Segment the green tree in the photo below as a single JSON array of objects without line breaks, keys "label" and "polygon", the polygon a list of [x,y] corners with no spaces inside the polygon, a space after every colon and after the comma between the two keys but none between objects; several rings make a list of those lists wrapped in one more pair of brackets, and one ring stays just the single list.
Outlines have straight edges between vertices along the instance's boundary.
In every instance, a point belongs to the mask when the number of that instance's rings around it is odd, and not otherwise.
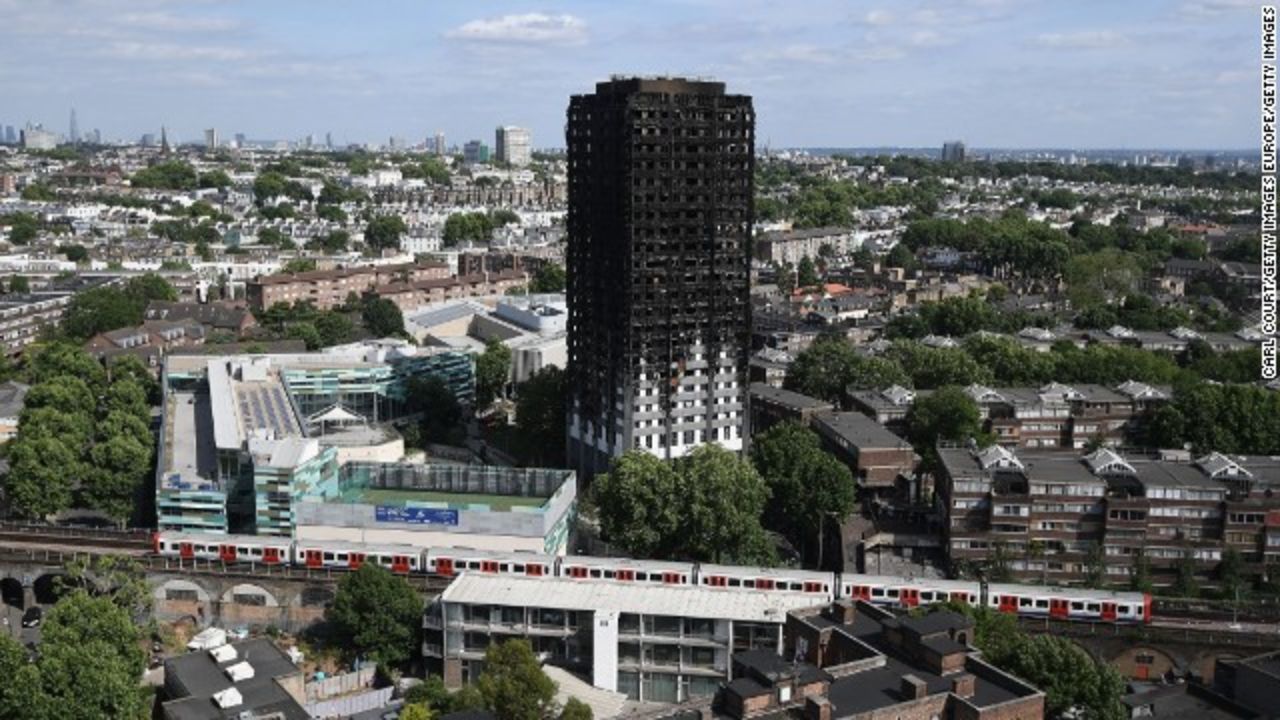
[{"label": "green tree", "polygon": [[800,287],[812,287],[818,285],[821,281],[814,263],[810,257],[806,256],[800,260],[797,269],[797,282]]},{"label": "green tree", "polygon": [[635,557],[770,564],[774,557],[759,520],[770,492],[754,468],[746,461],[719,446],[708,443],[669,464],[643,451],[626,451],[608,472],[594,479],[593,492],[604,537]]},{"label": "green tree", "polygon": [[150,474],[152,455],[152,449],[131,435],[122,433],[113,435],[94,445],[89,454],[92,466],[87,475],[87,479],[80,491],[82,505],[101,511],[123,525],[134,512],[138,490]]},{"label": "green tree", "polygon": [[791,297],[796,288],[796,274],[794,266],[790,263],[782,263],[782,265],[776,268],[777,277],[776,284],[781,295],[785,298]]},{"label": "green tree", "polygon": [[405,580],[372,563],[364,563],[358,570],[343,577],[331,605],[326,609],[325,618],[330,625],[336,643],[351,655],[375,660],[382,668],[391,668],[407,661],[417,646],[423,610],[423,599]]},{"label": "green tree", "polygon": [[158,382],[140,358],[130,355],[125,355],[112,359],[108,367],[108,374],[112,382],[128,379],[139,385],[144,391],[148,404],[157,405],[160,401],[160,390]]},{"label": "green tree", "polygon": [[1232,602],[1247,594],[1248,587],[1244,575],[1244,561],[1240,552],[1233,547],[1228,547],[1223,553],[1217,571],[1217,576],[1222,598]]},{"label": "green tree", "polygon": [[923,456],[934,456],[936,444],[940,441],[963,442],[971,438],[977,439],[982,437],[981,415],[976,402],[963,389],[949,385],[925,397],[917,398],[908,412],[906,418],[908,437]]},{"label": "green tree", "polygon": [[848,467],[822,448],[819,437],[813,430],[794,422],[784,422],[755,437],[751,449],[752,462],[770,490],[770,498],[765,515],[766,525],[785,534],[797,545],[809,548],[815,535],[817,540],[817,567],[823,567],[824,531],[829,521],[840,525],[856,507],[854,478]]},{"label": "green tree", "polygon": [[119,411],[131,414],[137,417],[145,418],[149,417],[149,405],[145,388],[130,377],[121,377],[109,385],[104,395],[100,410],[100,415],[105,415],[113,411]]},{"label": "green tree", "polygon": [[529,287],[531,292],[538,293],[558,293],[565,291],[566,281],[566,273],[564,267],[556,263],[549,262],[538,269],[534,275]]},{"label": "green tree", "polygon": [[405,334],[403,316],[398,306],[393,302],[383,298],[369,297],[362,304],[361,317],[366,329],[375,336],[381,338],[386,337],[401,336]]},{"label": "green tree", "polygon": [[195,189],[198,183],[198,175],[194,168],[185,162],[176,160],[157,163],[134,174],[130,179],[131,187],[176,190],[190,190]]},{"label": "green tree", "polygon": [[80,379],[93,389],[100,389],[105,384],[106,372],[102,365],[76,345],[66,342],[55,342],[37,349],[28,359],[28,379],[33,384],[41,383],[58,376],[66,376]]},{"label": "green tree", "polygon": [[399,716],[399,720],[432,720],[435,716],[432,711],[427,705],[418,703],[406,703],[401,709]]},{"label": "green tree", "polygon": [[1084,562],[1085,575],[1084,582],[1085,587],[1094,588],[1102,588],[1105,583],[1105,560],[1102,545],[1095,541],[1089,541]]},{"label": "green tree", "polygon": [[481,354],[476,357],[475,366],[476,390],[477,405],[482,408],[492,403],[495,398],[502,394],[510,376],[511,350],[498,340],[490,340]]},{"label": "green tree", "polygon": [[896,363],[885,359],[860,355],[846,338],[833,335],[825,335],[818,338],[796,358],[789,369],[785,382],[786,388],[824,400],[838,406],[842,404],[847,389],[883,389],[895,384],[910,385],[910,378]]},{"label": "green tree", "polygon": [[321,237],[317,238],[315,242],[322,251],[330,254],[334,254],[346,252],[349,246],[350,240],[350,235],[346,231],[340,230],[334,230]]},{"label": "green tree", "polygon": [[398,248],[401,235],[406,233],[408,229],[401,217],[393,215],[383,215],[375,218],[368,223],[365,233],[365,242],[369,247],[380,250]]},{"label": "green tree", "polygon": [[69,448],[61,439],[45,435],[24,435],[21,430],[8,449],[9,471],[3,479],[6,500],[11,511],[21,517],[29,519],[41,519],[71,507],[73,490],[83,473],[79,449]]},{"label": "green tree", "polygon": [[564,705],[559,715],[559,720],[593,720],[593,713],[590,706],[574,697],[570,697]]},{"label": "green tree", "polygon": [[38,667],[31,661],[25,648],[6,632],[0,634],[0,677],[5,678],[4,682],[0,682],[0,720],[31,720],[47,717],[47,710]]},{"label": "green tree", "polygon": [[566,417],[565,390],[565,378],[563,370],[554,366],[546,366],[517,387],[516,424],[521,436],[521,457],[527,464],[543,467],[561,467],[564,463]]},{"label": "green tree", "polygon": [[1184,598],[1194,598],[1199,596],[1200,590],[1199,582],[1196,576],[1196,562],[1193,554],[1188,549],[1178,560],[1176,564],[1176,579],[1170,590],[1177,596]]},{"label": "green tree", "polygon": [[327,311],[319,314],[313,323],[319,335],[321,348],[342,344],[350,341],[354,331],[354,324],[345,314],[333,311]]},{"label": "green tree", "polygon": [[38,383],[31,388],[24,399],[24,410],[33,410],[47,407],[70,412],[83,411],[94,408],[97,404],[93,390],[79,377],[62,375]]},{"label": "green tree", "polygon": [[10,293],[20,294],[30,292],[29,279],[25,276],[15,275],[10,278],[8,289]]},{"label": "green tree", "polygon": [[140,719],[150,716],[149,693],[139,686],[145,658],[141,647],[139,627],[128,614],[108,597],[93,597],[81,590],[62,598],[49,613],[43,625],[40,657],[37,663],[49,708],[57,708],[57,717],[75,720],[105,718]]},{"label": "green tree", "polygon": [[464,242],[484,243],[489,240],[493,229],[489,216],[481,211],[473,213],[453,213],[446,220],[442,235],[442,240],[445,247],[453,247]]},{"label": "green tree", "polygon": [[1145,553],[1139,552],[1135,559],[1130,581],[1130,586],[1132,590],[1140,592],[1151,593],[1154,589],[1154,585],[1152,581],[1150,562]]},{"label": "green tree", "polygon": [[88,447],[94,438],[94,424],[93,417],[84,407],[69,407],[65,410],[60,407],[45,406],[25,408],[20,415],[19,425],[28,437],[45,436],[57,438],[69,448],[77,450]]},{"label": "green tree", "polygon": [[487,706],[499,720],[544,720],[550,716],[557,685],[542,670],[527,639],[513,638],[500,643],[490,645],[485,655],[484,671],[476,685]]},{"label": "green tree", "polygon": [[57,246],[57,251],[63,254],[68,261],[78,263],[85,262],[89,256],[88,250],[84,246],[77,244],[66,244]]},{"label": "green tree", "polygon": [[25,245],[36,239],[44,225],[33,213],[19,212],[0,216],[0,223],[10,226],[9,241],[17,245]]},{"label": "green tree", "polygon": [[409,412],[421,414],[420,432],[422,441],[429,443],[460,444],[465,440],[465,431],[462,425],[463,411],[455,395],[439,377],[414,377],[408,382],[407,401]]}]

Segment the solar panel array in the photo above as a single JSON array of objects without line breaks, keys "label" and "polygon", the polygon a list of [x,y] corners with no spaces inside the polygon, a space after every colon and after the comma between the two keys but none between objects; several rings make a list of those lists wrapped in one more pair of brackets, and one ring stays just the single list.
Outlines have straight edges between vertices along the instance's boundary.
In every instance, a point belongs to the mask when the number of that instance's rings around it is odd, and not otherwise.
[{"label": "solar panel array", "polygon": [[271,429],[276,437],[299,434],[300,432],[287,399],[282,388],[277,385],[263,387],[242,386],[237,389],[240,418],[243,427],[249,432],[261,428]]}]

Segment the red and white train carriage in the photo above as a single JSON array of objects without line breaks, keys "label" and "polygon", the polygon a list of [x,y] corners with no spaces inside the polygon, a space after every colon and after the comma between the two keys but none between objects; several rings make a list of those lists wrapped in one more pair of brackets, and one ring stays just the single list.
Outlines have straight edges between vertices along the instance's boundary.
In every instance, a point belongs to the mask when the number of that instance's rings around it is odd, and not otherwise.
[{"label": "red and white train carriage", "polygon": [[181,559],[195,559],[235,563],[240,562],[273,565],[291,565],[293,543],[290,539],[270,536],[167,532],[153,534],[153,548],[157,554],[177,557]]},{"label": "red and white train carriage", "polygon": [[432,548],[425,552],[425,572],[449,577],[465,571],[493,574],[518,575],[528,577],[555,577],[557,557],[529,552],[503,552],[480,550],[468,548]]},{"label": "red and white train carriage", "polygon": [[[979,583],[971,581],[828,573],[797,570],[580,556],[557,557],[525,552],[500,552],[461,548],[423,548],[407,545],[379,545],[323,540],[293,542],[279,537],[163,532],[154,534],[154,552],[166,556],[233,563],[256,563],[350,570],[370,561],[400,574],[424,573],[449,577],[465,571],[546,578],[555,577],[586,581],[646,583],[718,589],[728,592],[753,591],[803,593],[825,600],[836,598],[861,599],[878,605],[907,608],[947,601],[975,604],[981,602]],[[1152,620],[1151,596],[1141,593],[1009,584],[989,584],[987,590],[987,605],[996,610],[1020,615],[1121,623],[1146,623]]]},{"label": "red and white train carriage", "polygon": [[386,545],[355,543],[327,540],[300,540],[295,543],[294,564],[301,567],[356,570],[365,563],[377,564],[398,574],[422,572],[422,549],[411,545]]},{"label": "red and white train carriage", "polygon": [[737,588],[779,592],[798,592],[833,599],[836,586],[834,573],[787,569],[705,564],[699,564],[698,569],[698,584],[703,587],[718,588]]}]

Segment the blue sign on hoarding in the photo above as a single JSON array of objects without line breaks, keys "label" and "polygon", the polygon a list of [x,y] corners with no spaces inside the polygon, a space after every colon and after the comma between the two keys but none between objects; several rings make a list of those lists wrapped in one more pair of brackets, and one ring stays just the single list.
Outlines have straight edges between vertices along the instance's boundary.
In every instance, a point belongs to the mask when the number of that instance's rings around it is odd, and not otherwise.
[{"label": "blue sign on hoarding", "polygon": [[458,511],[450,509],[416,508],[408,507],[384,506],[378,505],[375,509],[375,517],[377,522],[388,522],[423,525],[428,524],[457,526],[458,522]]}]

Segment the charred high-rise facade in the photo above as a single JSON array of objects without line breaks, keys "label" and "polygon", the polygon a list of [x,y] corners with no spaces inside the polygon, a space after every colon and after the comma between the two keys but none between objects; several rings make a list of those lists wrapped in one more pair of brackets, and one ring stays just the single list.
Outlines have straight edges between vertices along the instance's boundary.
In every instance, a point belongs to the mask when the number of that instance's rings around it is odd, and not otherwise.
[{"label": "charred high-rise facade", "polygon": [[617,78],[597,84],[595,93],[571,97],[567,121],[568,197],[568,458],[584,479],[607,470],[612,459],[631,449],[642,449],[660,457],[676,458],[705,442],[736,450],[743,447],[747,363],[750,337],[749,273],[753,217],[754,115],[750,96],[726,94],[724,83],[678,79]]}]

